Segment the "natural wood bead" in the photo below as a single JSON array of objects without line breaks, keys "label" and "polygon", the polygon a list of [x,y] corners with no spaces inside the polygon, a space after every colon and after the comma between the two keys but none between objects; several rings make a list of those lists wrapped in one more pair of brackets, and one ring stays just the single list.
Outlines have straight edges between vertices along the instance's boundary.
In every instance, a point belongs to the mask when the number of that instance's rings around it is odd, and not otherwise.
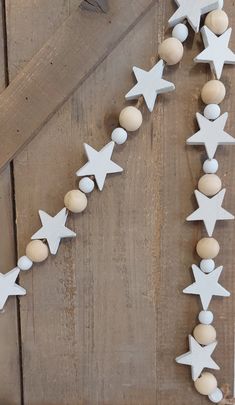
[{"label": "natural wood bead", "polygon": [[221,81],[217,80],[214,79],[207,82],[203,87],[201,93],[201,97],[204,103],[207,104],[220,104],[224,99],[226,94],[226,90],[224,85]]},{"label": "natural wood bead", "polygon": [[218,255],[220,248],[219,244],[217,240],[213,238],[205,237],[206,238],[202,238],[197,244],[196,249],[198,255],[203,259],[212,259],[216,257]]},{"label": "natural wood bead", "polygon": [[143,121],[142,114],[137,108],[132,106],[128,106],[121,111],[119,118],[120,125],[125,129],[130,132],[135,131],[139,129]]},{"label": "natural wood bead", "polygon": [[215,174],[204,174],[200,179],[198,183],[198,189],[199,191],[207,196],[213,196],[218,193],[221,189],[222,187],[222,183],[219,177]]},{"label": "natural wood bead", "polygon": [[79,190],[71,190],[65,195],[64,200],[65,207],[70,211],[74,213],[80,213],[86,209],[87,205],[87,198],[85,194]]},{"label": "natural wood bead", "polygon": [[220,35],[224,33],[227,29],[229,24],[229,20],[227,15],[224,10],[223,10],[218,9],[213,11],[208,14],[205,20],[205,25],[214,33],[218,35]]},{"label": "natural wood bead", "polygon": [[197,341],[199,343],[202,345],[207,345],[211,343],[215,342],[216,338],[216,332],[215,328],[211,325],[202,324],[198,324],[194,329],[193,334],[194,337]]},{"label": "natural wood bead", "polygon": [[213,393],[216,390],[217,386],[217,381],[213,374],[212,374],[208,372],[203,372],[200,377],[194,382],[195,388],[200,394],[205,395],[209,395]]},{"label": "natural wood bead", "polygon": [[29,242],[26,248],[26,255],[32,262],[36,262],[37,263],[42,262],[47,259],[49,252],[47,245],[45,244],[40,240],[34,240],[30,242]]},{"label": "natural wood bead", "polygon": [[177,39],[173,37],[165,39],[160,45],[159,48],[159,54],[160,58],[164,60],[168,65],[174,65],[178,63],[179,63],[183,56],[184,49],[182,43]]}]

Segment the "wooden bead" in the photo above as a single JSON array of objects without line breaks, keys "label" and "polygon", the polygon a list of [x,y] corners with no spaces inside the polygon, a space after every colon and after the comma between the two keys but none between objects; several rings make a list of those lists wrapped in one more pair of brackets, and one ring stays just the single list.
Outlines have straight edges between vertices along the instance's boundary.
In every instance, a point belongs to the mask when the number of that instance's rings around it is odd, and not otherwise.
[{"label": "wooden bead", "polygon": [[132,132],[138,130],[140,127],[143,121],[142,114],[137,108],[132,106],[128,106],[122,110],[119,117],[119,121],[121,126],[128,131]]},{"label": "wooden bead", "polygon": [[200,394],[205,395],[209,395],[213,393],[216,390],[217,386],[217,381],[213,374],[212,374],[208,372],[203,372],[200,377],[194,382],[195,388]]},{"label": "wooden bead", "polygon": [[222,183],[219,177],[215,174],[204,174],[200,179],[198,183],[198,189],[199,191],[207,196],[213,196],[218,193],[221,189],[222,187]]},{"label": "wooden bead", "polygon": [[74,213],[80,213],[86,209],[87,205],[87,198],[85,194],[79,190],[71,190],[65,195],[64,200],[65,207],[70,211]]},{"label": "wooden bead", "polygon": [[221,81],[217,80],[209,80],[203,87],[201,93],[201,97],[204,103],[207,104],[220,104],[224,99],[226,94],[226,90],[224,85]]},{"label": "wooden bead", "polygon": [[183,56],[184,49],[182,44],[177,38],[171,37],[173,38],[168,38],[166,39],[160,44],[159,49],[159,54],[160,58],[164,60],[168,65],[174,65],[178,63],[179,63]]},{"label": "wooden bead", "polygon": [[206,238],[202,238],[197,244],[196,249],[198,255],[203,259],[213,259],[218,255],[220,248],[219,244],[217,240],[213,238],[205,237]]},{"label": "wooden bead", "polygon": [[217,35],[221,35],[222,34],[227,30],[229,24],[229,20],[227,15],[224,10],[218,9],[213,11],[208,14],[205,20],[205,24],[211,31]]},{"label": "wooden bead", "polygon": [[37,263],[42,262],[47,259],[49,253],[47,245],[45,244],[40,240],[33,240],[27,245],[26,250],[26,255],[32,262],[36,262]]},{"label": "wooden bead", "polygon": [[197,341],[199,343],[202,345],[207,345],[211,343],[215,342],[216,338],[216,332],[215,328],[211,325],[202,324],[198,324],[194,329],[193,334],[194,337]]}]

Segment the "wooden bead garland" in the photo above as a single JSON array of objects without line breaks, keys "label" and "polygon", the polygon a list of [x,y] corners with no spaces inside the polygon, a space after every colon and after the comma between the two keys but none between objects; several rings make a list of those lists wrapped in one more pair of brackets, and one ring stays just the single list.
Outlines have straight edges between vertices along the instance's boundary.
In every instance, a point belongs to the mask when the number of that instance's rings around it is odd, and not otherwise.
[{"label": "wooden bead garland", "polygon": [[[195,31],[199,29],[200,16],[210,11],[205,20],[206,27],[203,32],[208,34],[209,30],[216,35],[222,35],[228,28],[228,17],[222,9],[223,1],[207,1],[206,6],[195,4],[195,0],[189,0],[179,5],[179,9],[170,20],[170,24],[175,26],[172,32],[172,37],[163,41],[159,48],[159,55],[161,59],[148,73],[136,67],[135,71],[137,80],[141,75],[149,74],[148,78],[157,79],[164,83],[163,87],[157,88],[159,93],[173,90],[175,86],[162,78],[164,66],[164,61],[169,65],[175,65],[182,59],[184,50],[182,43],[188,38],[188,27],[181,22],[186,18]],[[110,159],[115,144],[121,145],[127,141],[127,131],[132,132],[138,130],[142,124],[143,119],[141,111],[133,106],[128,106],[121,111],[119,121],[122,128],[116,128],[112,133],[111,137],[112,141],[103,147],[99,152],[85,143],[85,148],[88,159],[87,164],[81,169],[88,170],[82,176],[94,176],[99,189],[102,190],[104,183],[107,174],[121,172],[122,168]],[[75,236],[74,232],[65,227],[68,211],[75,213],[82,213],[87,206],[87,198],[85,194],[93,191],[95,183],[90,177],[83,177],[79,183],[79,190],[72,190],[67,193],[64,198],[65,207],[58,214],[53,217],[43,211],[39,211],[41,217],[44,221],[43,228],[46,228],[47,242],[52,254],[50,232],[49,223],[53,224],[54,229],[59,230],[58,238]],[[185,355],[191,357],[189,363],[194,368],[195,352],[205,355],[208,364],[213,368],[217,368],[211,357],[216,345],[216,329],[210,324],[214,321],[212,312],[207,310],[208,302],[205,306],[202,300],[204,310],[198,316],[200,324],[196,326],[193,332],[194,338],[189,336],[190,352]],[[192,266],[196,284],[200,284],[202,279],[207,280],[213,277],[218,291],[210,293],[213,295],[227,296],[230,294],[217,283],[222,267],[216,268],[213,260],[218,254],[220,249],[219,244],[213,237],[206,237],[198,241],[196,249],[198,254],[202,259],[200,263],[200,268],[195,265]],[[201,92],[202,100],[206,105],[202,119],[212,121],[223,119],[219,105],[224,100],[226,93],[225,87],[221,81],[213,79],[206,83]],[[204,175],[198,180],[198,191],[208,197],[216,196],[220,198],[222,184],[220,178],[215,174],[219,168],[213,152],[212,156],[208,154],[209,159],[204,162],[203,167]],[[39,263],[43,261],[48,257],[49,251],[47,245],[41,240],[35,239],[26,246],[26,255],[19,258],[18,263],[18,268],[12,270],[16,279],[20,270],[29,270],[34,262]],[[213,374],[200,370],[194,378],[196,390],[203,395],[207,395],[212,402],[217,403],[223,399],[222,391],[217,387],[217,381]],[[156,91],[151,82],[148,89],[151,93],[151,105],[149,105],[143,90],[141,94],[144,98],[151,112],[156,98]],[[22,295],[26,292],[15,284],[15,288],[19,287],[18,292],[9,290],[9,295]],[[91,155],[98,167],[90,174],[90,159]],[[235,59],[231,56],[228,63],[235,63]],[[186,14],[182,9],[187,6]],[[214,11],[216,5],[220,8]],[[138,79],[137,87],[137,89],[140,84]]]}]

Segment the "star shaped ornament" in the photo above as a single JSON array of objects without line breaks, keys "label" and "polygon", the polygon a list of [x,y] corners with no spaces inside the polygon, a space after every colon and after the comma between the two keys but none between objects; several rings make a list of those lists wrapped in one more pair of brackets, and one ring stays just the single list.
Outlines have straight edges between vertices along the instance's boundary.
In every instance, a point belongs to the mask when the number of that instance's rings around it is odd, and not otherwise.
[{"label": "star shaped ornament", "polygon": [[219,278],[223,270],[223,266],[221,266],[212,271],[211,273],[207,274],[201,271],[199,267],[195,265],[192,265],[192,269],[195,281],[195,282],[182,291],[187,294],[199,295],[201,300],[202,305],[204,310],[207,310],[213,296],[218,296],[229,297],[230,293],[223,287],[218,283]]},{"label": "star shaped ornament", "polygon": [[107,174],[122,172],[123,170],[122,168],[111,160],[112,155],[115,143],[112,141],[107,144],[99,151],[97,151],[86,143],[84,145],[85,151],[88,159],[88,163],[87,163],[80,169],[76,173],[77,176],[85,176],[94,175],[97,184],[100,191],[103,189],[105,181]]},{"label": "star shaped ornament", "polygon": [[217,79],[220,79],[223,71],[224,64],[235,64],[235,54],[230,50],[228,46],[232,31],[231,27],[226,31],[219,37],[212,32],[208,27],[204,26],[201,30],[204,45],[206,49],[199,54],[194,60],[195,62],[204,63],[209,63],[211,67],[212,72],[216,75]]},{"label": "star shaped ornament", "polygon": [[42,226],[30,239],[47,239],[48,244],[51,254],[55,255],[59,247],[60,242],[62,238],[75,237],[76,234],[65,226],[68,214],[66,208],[63,208],[58,214],[53,217],[41,210],[39,210],[39,215],[41,220]]},{"label": "star shaped ornament", "polygon": [[9,296],[25,295],[26,294],[26,290],[15,283],[20,271],[21,270],[17,267],[5,274],[0,273],[0,310],[2,310]]},{"label": "star shaped ornament", "polygon": [[189,138],[186,141],[188,145],[205,145],[206,151],[209,159],[213,159],[214,156],[219,145],[235,145],[235,139],[230,135],[224,131],[225,126],[228,118],[228,113],[225,113],[215,120],[211,121],[209,120],[199,113],[197,113],[196,116],[197,120],[200,130]]},{"label": "star shaped ornament", "polygon": [[164,68],[164,63],[161,59],[150,71],[146,71],[141,69],[137,67],[133,67],[133,71],[138,83],[126,94],[125,98],[128,100],[137,99],[141,96],[143,96],[147,106],[150,112],[152,112],[157,98],[158,94],[164,93],[175,90],[174,84],[170,82],[163,79],[162,77]]},{"label": "star shaped ornament", "polygon": [[169,20],[170,26],[174,26],[179,23],[184,21],[186,18],[189,23],[195,32],[199,31],[201,16],[209,12],[218,8],[219,6],[219,0],[175,0],[179,8],[177,10]]},{"label": "star shaped ornament", "polygon": [[177,363],[191,366],[191,372],[193,381],[197,380],[204,368],[207,368],[219,370],[220,368],[216,363],[211,357],[214,350],[217,345],[217,342],[214,342],[206,346],[202,347],[193,337],[194,336],[189,335],[189,352],[186,353],[176,358]]},{"label": "star shaped ornament", "polygon": [[187,221],[197,221],[202,220],[206,228],[208,235],[211,237],[213,233],[217,220],[233,220],[234,216],[224,209],[222,206],[226,190],[227,189],[223,189],[217,194],[214,197],[210,198],[206,196],[197,190],[194,192],[199,206],[200,207],[187,217]]}]

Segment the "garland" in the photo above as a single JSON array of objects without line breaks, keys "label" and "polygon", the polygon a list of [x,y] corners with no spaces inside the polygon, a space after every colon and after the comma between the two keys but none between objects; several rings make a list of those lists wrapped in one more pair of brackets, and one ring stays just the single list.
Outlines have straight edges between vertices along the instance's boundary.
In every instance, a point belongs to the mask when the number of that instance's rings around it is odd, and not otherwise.
[{"label": "garland", "polygon": [[107,174],[122,172],[122,168],[112,160],[114,147],[125,143],[128,137],[128,132],[138,131],[142,123],[142,114],[139,109],[140,103],[139,97],[143,98],[150,112],[154,109],[158,95],[175,90],[174,84],[163,79],[165,65],[174,65],[179,63],[183,56],[183,42],[188,38],[188,29],[185,23],[185,19],[195,32],[199,31],[201,16],[207,14],[204,26],[201,31],[205,49],[194,60],[198,63],[209,63],[214,77],[204,85],[201,94],[202,100],[206,105],[203,114],[197,113],[196,118],[200,129],[187,140],[187,145],[204,145],[208,158],[203,165],[204,175],[200,178],[195,195],[199,207],[186,220],[191,221],[203,220],[208,235],[197,243],[196,251],[201,259],[200,266],[192,264],[192,270],[195,282],[182,291],[186,294],[194,294],[199,295],[203,309],[199,314],[199,323],[189,337],[189,351],[175,359],[177,363],[189,365],[196,390],[203,395],[207,395],[212,403],[234,403],[234,399],[228,399],[228,387],[224,391],[217,386],[217,381],[213,374],[203,369],[220,369],[211,356],[217,345],[215,328],[212,326],[213,314],[208,308],[213,296],[229,296],[230,294],[219,282],[219,278],[223,270],[222,266],[216,268],[214,260],[220,249],[219,244],[212,236],[217,221],[235,219],[232,215],[222,207],[226,190],[222,188],[222,182],[216,174],[218,167],[218,163],[214,156],[219,145],[226,145],[235,144],[235,139],[224,130],[228,117],[227,113],[221,114],[220,104],[224,99],[226,92],[225,86],[220,80],[224,64],[235,64],[235,55],[229,48],[229,42],[232,30],[228,26],[228,18],[223,9],[223,0],[175,0],[178,8],[168,23],[173,26],[172,37],[164,40],[159,47],[159,60],[149,72],[137,67],[132,68],[138,83],[125,95],[127,100],[138,99],[137,106],[128,106],[121,111],[119,118],[120,127],[116,128],[111,135],[111,140],[99,152],[87,144],[83,144],[88,162],[75,173],[81,178],[78,190],[71,190],[64,196],[64,208],[53,217],[43,211],[39,210],[39,214],[42,226],[32,237],[26,248],[26,254],[18,259],[17,267],[5,274],[0,274],[0,309],[2,310],[9,296],[18,296],[27,294],[25,290],[15,282],[20,272],[29,270],[33,264],[43,262],[48,257],[49,253],[56,255],[62,238],[76,237],[75,233],[66,226],[67,217],[69,213],[81,213],[87,208],[87,194],[92,192],[96,184],[101,192],[103,189]]}]

